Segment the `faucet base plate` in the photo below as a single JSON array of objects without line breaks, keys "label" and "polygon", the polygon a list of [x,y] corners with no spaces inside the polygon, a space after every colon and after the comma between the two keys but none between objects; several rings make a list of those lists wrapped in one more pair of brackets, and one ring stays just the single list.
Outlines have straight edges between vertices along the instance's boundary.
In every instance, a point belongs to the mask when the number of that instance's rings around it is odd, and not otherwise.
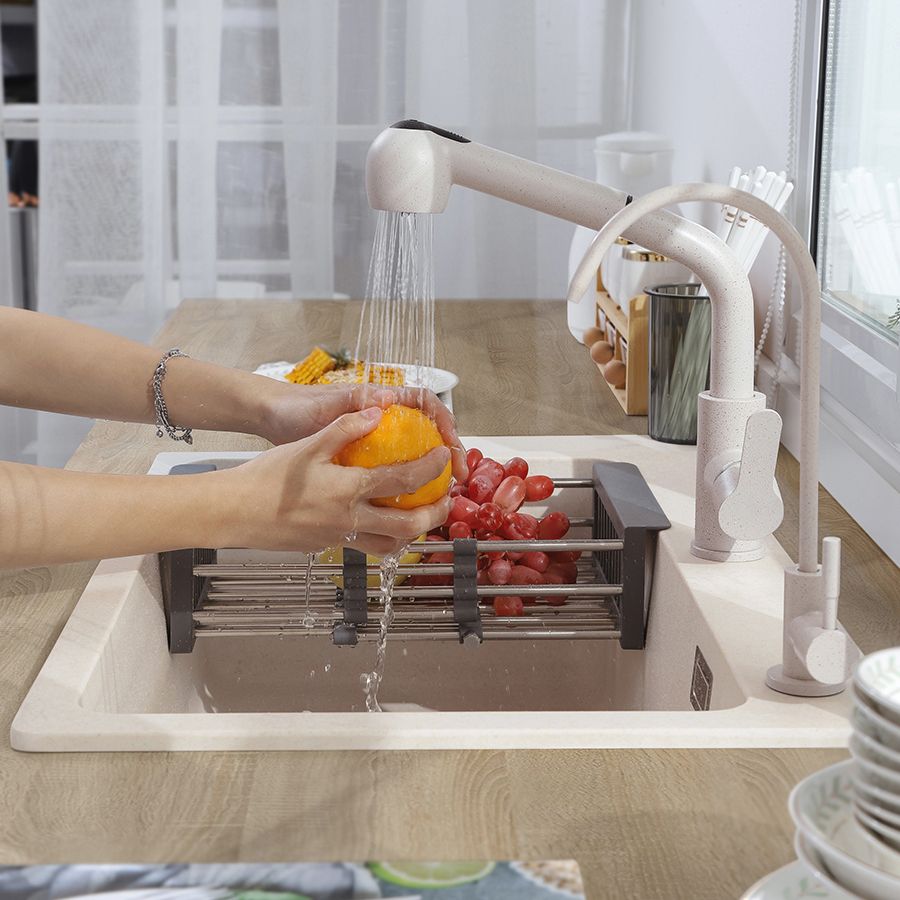
[{"label": "faucet base plate", "polygon": [[762,558],[766,554],[763,545],[760,541],[754,546],[740,550],[715,550],[703,547],[692,541],[691,548],[692,555],[702,559],[720,562],[737,562],[754,561]]},{"label": "faucet base plate", "polygon": [[783,666],[779,664],[770,668],[767,673],[766,683],[769,688],[787,695],[809,697],[822,697],[835,695],[844,691],[849,682],[843,682],[835,684],[826,684],[810,679],[797,679],[784,674]]}]

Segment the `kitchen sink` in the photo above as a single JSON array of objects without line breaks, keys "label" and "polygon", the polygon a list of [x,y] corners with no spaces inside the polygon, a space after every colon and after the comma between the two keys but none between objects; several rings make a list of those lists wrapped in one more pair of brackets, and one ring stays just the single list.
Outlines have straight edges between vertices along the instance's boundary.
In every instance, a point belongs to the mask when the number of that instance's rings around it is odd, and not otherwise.
[{"label": "kitchen sink", "polygon": [[[328,636],[296,634],[199,637],[191,653],[169,654],[156,555],[102,561],[11,724],[12,747],[24,751],[623,747],[845,747],[850,703],[846,695],[810,700],[779,695],[764,686],[766,669],[781,658],[782,571],[789,558],[772,538],[765,557],[755,562],[713,563],[690,555],[693,520],[694,448],[661,444],[640,436],[548,437],[466,438],[464,442],[500,459],[523,455],[536,471],[556,477],[587,478],[596,460],[630,461],[639,467],[673,526],[659,535],[645,649],[624,651],[616,640],[488,640],[474,647],[451,642],[389,641],[385,678],[378,695],[385,713],[366,713],[360,676],[374,667],[374,646],[336,647]],[[251,453],[163,453],[150,471],[161,476],[186,461],[236,465]],[[590,514],[589,490],[566,498],[570,514]]]}]

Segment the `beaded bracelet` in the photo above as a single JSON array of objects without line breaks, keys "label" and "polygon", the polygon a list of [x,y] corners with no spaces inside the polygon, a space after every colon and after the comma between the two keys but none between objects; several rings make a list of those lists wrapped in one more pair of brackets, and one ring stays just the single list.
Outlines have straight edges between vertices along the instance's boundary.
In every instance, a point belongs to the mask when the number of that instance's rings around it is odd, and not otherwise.
[{"label": "beaded bracelet", "polygon": [[166,362],[173,357],[189,357],[177,348],[172,348],[163,355],[154,372],[152,383],[153,396],[156,415],[157,437],[162,437],[165,432],[173,440],[192,444],[191,428],[173,425],[168,418],[168,410],[162,392],[162,383],[166,374]]}]

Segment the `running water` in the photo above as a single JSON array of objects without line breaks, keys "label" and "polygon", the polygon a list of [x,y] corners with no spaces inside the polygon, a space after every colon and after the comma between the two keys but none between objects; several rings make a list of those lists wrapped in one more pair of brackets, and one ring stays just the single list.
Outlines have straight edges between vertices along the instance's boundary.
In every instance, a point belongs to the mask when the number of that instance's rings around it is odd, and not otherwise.
[{"label": "running water", "polygon": [[302,620],[302,625],[308,629],[312,629],[316,623],[315,617],[312,614],[310,605],[311,601],[312,573],[314,564],[317,556],[317,552],[309,552],[307,559],[305,593],[305,614]]},{"label": "running water", "polygon": [[370,712],[382,712],[377,697],[378,689],[383,679],[385,666],[388,632],[393,620],[393,590],[401,554],[394,554],[384,558],[381,563],[380,580],[380,597],[383,607],[376,646],[376,653],[374,671],[361,675],[361,679],[366,695],[366,709]]},{"label": "running water", "polygon": [[380,211],[377,223],[355,357],[366,361],[366,381],[379,379],[371,370],[372,363],[392,363],[412,367],[407,372],[407,383],[430,388],[435,357],[433,253],[433,216],[426,214],[388,212]]},{"label": "running water", "polygon": [[[435,314],[432,254],[433,217],[427,214],[401,213],[380,211],[378,217],[355,357],[366,362],[364,383],[379,383],[378,370],[372,371],[373,363],[400,364],[406,366],[405,384],[417,387],[421,390],[433,387],[433,369],[435,362]],[[382,711],[376,696],[384,675],[388,631],[393,619],[393,590],[399,561],[405,550],[382,560],[380,575],[380,596],[382,607],[374,670],[361,676],[366,695],[366,709],[371,712]]]}]

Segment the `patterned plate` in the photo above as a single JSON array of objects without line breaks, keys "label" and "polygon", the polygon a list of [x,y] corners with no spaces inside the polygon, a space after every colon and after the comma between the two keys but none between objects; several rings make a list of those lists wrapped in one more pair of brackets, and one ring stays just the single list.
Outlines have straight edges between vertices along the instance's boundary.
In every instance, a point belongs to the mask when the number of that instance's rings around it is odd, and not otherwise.
[{"label": "patterned plate", "polygon": [[888,648],[865,657],[859,664],[854,676],[854,685],[871,701],[873,706],[889,720],[900,724],[900,648]]},{"label": "patterned plate", "polygon": [[819,900],[845,900],[849,895],[845,892],[828,887],[822,880],[811,872],[799,859],[769,874],[754,885],[742,896],[740,900],[805,900],[815,898]]}]

